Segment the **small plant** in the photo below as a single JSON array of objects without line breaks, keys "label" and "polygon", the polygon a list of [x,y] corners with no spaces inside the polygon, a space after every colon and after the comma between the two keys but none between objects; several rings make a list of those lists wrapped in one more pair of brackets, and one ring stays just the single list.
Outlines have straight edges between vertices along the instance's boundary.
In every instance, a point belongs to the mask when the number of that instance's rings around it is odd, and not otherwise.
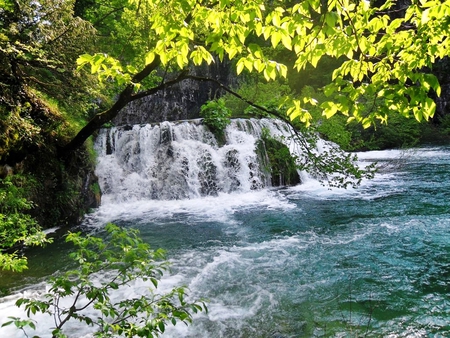
[{"label": "small plant", "polygon": [[7,177],[0,182],[0,269],[20,272],[27,268],[27,259],[19,254],[19,249],[24,246],[42,245],[51,241],[45,236],[36,220],[26,213],[34,205],[25,198],[26,192],[22,186],[29,184],[31,179],[20,175],[15,175]]},{"label": "small plant", "polygon": [[225,106],[225,102],[223,98],[221,98],[213,101],[209,101],[201,107],[201,111],[200,114],[203,118],[203,123],[215,134],[222,133],[226,127],[230,122],[231,113],[229,109]]},{"label": "small plant", "polygon": [[[74,320],[96,328],[95,337],[101,338],[121,336],[130,337],[157,337],[164,332],[169,323],[175,324],[180,321],[189,324],[192,320],[192,314],[206,309],[206,304],[196,302],[190,303],[185,300],[185,287],[173,288],[169,293],[160,295],[155,292],[164,270],[168,269],[168,263],[164,260],[164,253],[161,249],[154,251],[138,237],[138,231],[131,229],[126,230],[109,223],[106,227],[108,240],[88,235],[83,237],[80,233],[70,233],[66,240],[76,246],[76,251],[70,254],[70,258],[78,265],[76,269],[68,271],[59,276],[51,278],[48,292],[40,299],[21,298],[16,303],[17,307],[23,306],[28,317],[37,313],[48,314],[54,318],[54,327],[49,329],[53,337],[68,337],[64,331],[65,324]],[[113,300],[111,293],[115,290],[126,287],[134,280],[150,281],[152,285],[145,294],[125,299]],[[20,330],[33,329],[37,326],[34,320],[9,317],[9,321],[1,326],[14,325]],[[63,305],[69,299],[68,306]],[[89,314],[84,310],[90,309]]]}]

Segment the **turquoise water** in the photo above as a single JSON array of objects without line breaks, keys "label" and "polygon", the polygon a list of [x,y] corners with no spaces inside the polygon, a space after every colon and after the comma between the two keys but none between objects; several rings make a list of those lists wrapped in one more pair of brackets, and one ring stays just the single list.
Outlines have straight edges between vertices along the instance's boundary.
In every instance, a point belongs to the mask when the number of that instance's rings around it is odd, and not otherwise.
[{"label": "turquoise water", "polygon": [[[173,270],[162,280],[162,288],[183,284],[190,289],[190,298],[206,298],[210,312],[197,315],[192,326],[178,325],[169,329],[163,337],[446,337],[450,335],[450,148],[423,148],[411,152],[387,151],[360,154],[363,161],[378,161],[383,167],[376,178],[355,190],[329,190],[312,180],[294,188],[259,191],[241,194],[228,194],[194,200],[176,201],[145,201],[116,205],[105,205],[86,221],[91,227],[101,227],[106,221],[113,221],[121,225],[137,227],[145,240],[153,246],[166,248]],[[0,319],[9,309],[5,301],[0,311]]]},{"label": "turquoise water", "polygon": [[168,249],[174,265],[172,275],[190,287],[192,296],[209,298],[210,313],[199,318],[190,329],[169,333],[168,336],[207,337],[291,337],[334,336],[403,337],[450,337],[450,151],[444,148],[432,148],[403,154],[395,151],[377,152],[361,155],[384,165],[378,177],[355,191],[328,190],[313,182],[295,188],[273,191],[246,203],[230,205],[229,196],[207,201],[196,213],[174,208],[167,218],[163,212],[147,219],[116,220],[124,225],[137,225],[144,237],[155,246]]}]

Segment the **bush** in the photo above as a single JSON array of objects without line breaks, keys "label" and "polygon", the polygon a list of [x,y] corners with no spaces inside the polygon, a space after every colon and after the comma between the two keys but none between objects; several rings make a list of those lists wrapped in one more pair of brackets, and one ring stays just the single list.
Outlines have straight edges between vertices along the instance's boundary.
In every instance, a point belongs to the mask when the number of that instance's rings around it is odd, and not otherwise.
[{"label": "bush", "polygon": [[225,102],[223,98],[219,98],[221,99],[206,102],[208,103],[202,105],[200,114],[203,118],[203,122],[212,132],[218,136],[218,134],[223,134],[223,132],[226,127],[230,122],[231,113],[229,109],[225,106]]},{"label": "bush", "polygon": [[266,129],[263,129],[260,142],[258,141],[257,147],[264,147],[266,153],[268,158],[268,164],[269,168],[267,168],[271,175],[272,186],[284,186],[295,185],[301,182],[297,171],[298,167],[296,162],[297,158],[292,156],[287,146],[279,140],[270,135],[270,131]]},{"label": "bush", "polygon": [[[106,227],[108,240],[88,235],[83,237],[80,233],[70,233],[67,237],[67,241],[73,243],[77,250],[70,254],[70,258],[78,265],[76,269],[68,271],[61,275],[50,279],[48,292],[40,299],[21,298],[16,302],[16,306],[23,306],[28,316],[39,312],[54,317],[55,327],[48,329],[53,337],[65,338],[64,328],[67,322],[75,320],[96,328],[95,337],[103,338],[116,336],[137,337],[156,337],[163,333],[168,324],[175,324],[180,321],[189,324],[192,320],[192,314],[206,309],[206,304],[196,302],[190,303],[185,300],[186,289],[182,287],[172,289],[169,293],[161,295],[155,293],[160,278],[168,266],[162,250],[154,251],[138,237],[138,231],[130,229],[126,230],[109,223]],[[115,300],[110,296],[113,291],[127,286],[134,280],[150,281],[152,286],[145,294],[132,298]],[[36,328],[36,323],[31,319],[23,319],[9,316],[9,321],[2,325],[14,325],[23,331]],[[84,311],[87,307],[98,312],[92,315]],[[70,300],[68,306],[63,306],[65,300]],[[95,277],[100,274],[102,278]]]},{"label": "bush", "polygon": [[0,265],[0,269],[20,272],[27,268],[27,259],[19,254],[19,250],[24,246],[35,245],[42,245],[49,241],[41,230],[35,219],[25,212],[31,209],[33,205],[26,198],[26,192],[23,186],[33,184],[29,182],[32,179],[17,175],[13,176],[8,176],[0,182]]}]

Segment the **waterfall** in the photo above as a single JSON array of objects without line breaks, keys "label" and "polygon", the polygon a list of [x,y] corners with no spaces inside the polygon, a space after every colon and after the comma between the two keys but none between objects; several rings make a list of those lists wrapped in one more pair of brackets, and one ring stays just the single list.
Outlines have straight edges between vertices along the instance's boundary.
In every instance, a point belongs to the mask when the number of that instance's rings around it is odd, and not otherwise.
[{"label": "waterfall", "polygon": [[243,192],[270,187],[271,176],[267,166],[267,155],[263,150],[257,151],[256,145],[265,128],[272,137],[283,139],[290,148],[292,153],[296,153],[294,142],[288,141],[292,131],[289,125],[281,121],[270,119],[235,119],[225,130],[225,145],[219,144],[215,137],[199,120],[172,122],[163,122],[159,124],[136,125],[129,127],[117,127],[101,130],[96,142],[96,148],[99,155],[96,171],[103,195],[103,202],[118,202],[145,199],[171,200],[176,199],[187,199],[238,191]]}]

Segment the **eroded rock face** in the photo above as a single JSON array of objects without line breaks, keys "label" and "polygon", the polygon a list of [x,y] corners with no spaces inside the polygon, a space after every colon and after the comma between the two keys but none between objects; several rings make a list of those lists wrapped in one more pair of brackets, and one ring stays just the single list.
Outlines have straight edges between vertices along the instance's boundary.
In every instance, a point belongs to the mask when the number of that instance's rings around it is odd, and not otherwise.
[{"label": "eroded rock face", "polygon": [[441,86],[441,93],[440,97],[435,97],[436,106],[436,110],[435,119],[439,119],[445,116],[450,114],[450,58],[446,57],[444,59],[437,61],[433,68],[432,72],[438,79]]},{"label": "eroded rock face", "polygon": [[[154,95],[132,102],[125,107],[114,120],[114,124],[118,126],[127,125],[152,123],[166,121],[173,121],[198,118],[199,116],[200,107],[207,101],[224,94],[215,83],[190,80],[185,80],[175,85],[159,92]],[[215,79],[228,86],[232,86],[236,83],[236,78],[233,74],[229,62],[220,63],[216,62],[209,66],[205,66],[191,72],[196,75]]]}]

